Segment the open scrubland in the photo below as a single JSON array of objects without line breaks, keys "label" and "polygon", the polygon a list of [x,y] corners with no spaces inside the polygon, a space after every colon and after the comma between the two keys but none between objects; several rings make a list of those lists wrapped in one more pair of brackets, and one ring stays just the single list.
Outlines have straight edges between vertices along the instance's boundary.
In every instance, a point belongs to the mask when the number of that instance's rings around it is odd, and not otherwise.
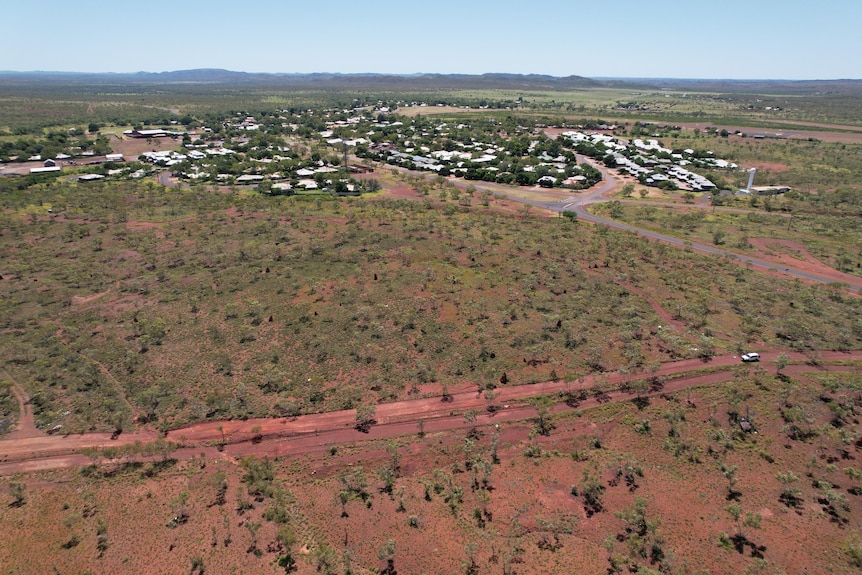
[{"label": "open scrubland", "polygon": [[[157,179],[119,176],[85,184],[65,177],[0,179],[0,467],[7,476],[0,491],[0,573],[573,573],[836,573],[862,569],[862,466],[860,458],[862,299],[841,285],[797,281],[764,274],[729,258],[711,256],[522,204],[514,199],[576,199],[583,191],[522,187],[507,196],[504,186],[417,175],[376,165],[374,193],[351,198],[319,191],[277,196],[255,187],[188,183],[167,188]],[[860,276],[860,144],[755,138],[672,126],[674,121],[748,126],[818,122],[849,129],[858,96],[841,90],[819,99],[786,86],[751,95],[737,86],[660,88],[615,86],[563,91],[503,88],[326,91],[183,87],[160,95],[147,85],[99,90],[79,86],[64,97],[18,84],[6,88],[3,143],[28,139],[58,142],[57,128],[118,134],[132,125],[197,124],[239,110],[261,117],[273,108],[397,104],[422,119],[434,115],[473,125],[537,126],[536,138],[555,125],[613,116],[619,137],[659,133],[666,148],[705,150],[761,172],[767,183],[792,186],[789,194],[744,198],[648,188],[621,176],[614,196],[590,211],[680,238],[803,268]],[[288,138],[295,153],[284,165],[339,155],[309,133]],[[706,175],[728,191],[744,185],[745,171],[714,171]],[[741,364],[736,357],[750,350],[765,355],[761,364]],[[26,440],[46,447],[21,456]],[[28,123],[26,110],[45,110]]]}]

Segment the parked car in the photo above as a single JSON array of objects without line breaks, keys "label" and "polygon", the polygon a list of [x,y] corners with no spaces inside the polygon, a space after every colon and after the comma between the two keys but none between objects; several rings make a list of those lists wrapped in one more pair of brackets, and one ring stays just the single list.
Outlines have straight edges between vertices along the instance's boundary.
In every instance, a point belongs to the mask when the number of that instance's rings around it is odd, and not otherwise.
[{"label": "parked car", "polygon": [[756,362],[760,361],[760,355],[755,352],[748,352],[750,353],[742,354],[741,358],[743,362]]}]

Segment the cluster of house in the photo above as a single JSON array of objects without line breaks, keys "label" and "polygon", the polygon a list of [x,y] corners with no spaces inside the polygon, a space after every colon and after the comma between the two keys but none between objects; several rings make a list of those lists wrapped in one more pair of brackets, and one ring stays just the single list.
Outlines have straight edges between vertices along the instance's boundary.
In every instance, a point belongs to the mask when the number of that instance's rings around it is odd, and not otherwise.
[{"label": "cluster of house", "polygon": [[707,178],[689,170],[686,166],[733,169],[738,165],[715,157],[708,151],[706,157],[698,157],[693,149],[685,149],[680,153],[676,153],[669,149],[662,147],[657,140],[634,139],[628,144],[610,135],[598,133],[588,134],[576,131],[568,131],[561,135],[575,142],[587,142],[594,145],[601,144],[614,159],[617,168],[620,172],[630,174],[646,185],[658,185],[664,181],[674,181],[679,188],[695,191],[713,191],[717,186]]},{"label": "cluster of house", "polygon": [[[336,138],[334,130],[347,127],[355,128],[362,122],[362,117],[354,116],[338,122],[330,122],[320,136],[329,144],[335,146],[367,146],[371,156],[391,164],[446,175],[466,176],[469,171],[478,169],[484,172],[506,172],[500,164],[511,156],[506,149],[497,145],[475,141],[455,143],[458,149],[433,149],[434,145],[415,145],[412,141],[426,136],[447,135],[448,127],[444,122],[423,132],[400,131],[404,123],[379,121],[370,125],[372,131],[351,137]],[[616,168],[637,178],[645,185],[659,185],[664,181],[673,181],[677,187],[694,191],[709,191],[717,188],[713,182],[692,170],[698,168],[737,168],[735,164],[708,155],[704,157],[689,149],[676,153],[661,146],[657,140],[640,140],[624,141],[607,134],[607,129],[593,132],[568,131],[561,135],[574,145],[584,141],[605,150],[615,159]],[[544,152],[532,161],[518,167],[521,171],[542,173],[535,183],[549,187],[580,187],[588,178],[579,172],[577,156],[551,155]],[[391,135],[383,141],[376,137],[371,143],[366,136],[374,136],[375,130],[389,128]],[[538,142],[533,141],[530,146],[531,153]],[[391,134],[392,128],[398,128],[398,134]],[[465,125],[459,125],[452,128],[461,129]],[[609,129],[614,126],[602,126]]]},{"label": "cluster of house", "polygon": [[[431,150],[428,146],[423,146],[419,149],[427,155],[414,154],[415,148],[408,147],[406,152],[401,152],[395,149],[388,143],[375,144],[371,149],[388,154],[389,163],[396,164],[405,164],[412,163],[415,169],[439,172],[445,168],[449,169],[453,174],[461,174],[475,164],[486,164],[498,159],[497,153],[502,150],[496,146],[481,143],[465,144],[460,145],[464,151]],[[485,166],[486,169],[497,170],[498,168]],[[472,148],[476,151],[466,151]]]},{"label": "cluster of house", "polygon": [[[201,147],[201,149],[190,149],[183,153],[171,150],[145,152],[139,156],[141,160],[163,167],[173,167],[182,165],[183,170],[176,175],[193,180],[204,179],[246,185],[258,184],[266,180],[272,182],[272,189],[285,191],[295,189],[291,181],[295,182],[295,187],[308,190],[318,189],[320,185],[319,174],[331,174],[340,171],[320,159],[309,167],[300,168],[288,173],[275,172],[234,174],[217,172],[218,167],[211,159],[218,156],[230,156],[237,152],[225,147]],[[264,165],[288,159],[277,155],[272,158],[250,158],[248,161]]]},{"label": "cluster of house", "polygon": [[231,155],[236,153],[232,150],[221,147],[217,148],[205,148],[204,151],[194,150],[183,153],[171,150],[143,152],[138,158],[158,166],[171,167],[190,159],[195,160],[200,160],[210,156],[222,156]]},{"label": "cluster of house", "polygon": [[[483,142],[456,142],[457,150],[435,149],[425,145],[416,146],[408,139],[402,142],[383,141],[371,144],[370,152],[390,164],[405,166],[416,170],[436,172],[445,175],[464,176],[469,170],[479,168],[491,172],[499,172],[500,168],[495,165],[508,153],[500,146]],[[443,123],[434,128],[439,135],[447,135],[447,124]],[[391,128],[402,126],[401,121],[377,125]],[[399,137],[407,138],[407,135],[398,134]],[[456,129],[464,128],[464,125],[458,125]],[[561,162],[566,162],[566,158],[561,158]],[[528,165],[525,170],[533,168]],[[422,137],[429,133],[421,133]]]},{"label": "cluster of house", "polygon": [[[237,184],[243,185],[256,184],[268,180],[272,182],[271,189],[285,191],[294,190],[294,185],[289,180],[296,181],[295,187],[299,189],[312,190],[321,188],[319,181],[314,177],[318,174],[327,174],[338,173],[338,169],[328,166],[321,160],[315,169],[301,168],[288,175],[276,172],[267,174],[245,174],[235,177],[230,174],[218,174],[217,179],[221,181],[233,180]],[[349,184],[347,190],[354,191],[354,186]]]},{"label": "cluster of house", "polygon": [[105,174],[98,174],[92,173],[79,175],[76,181],[84,183],[98,181],[113,176],[127,176],[133,179],[139,179],[149,175],[150,172],[144,169],[138,169],[134,171],[128,168],[109,169]]},{"label": "cluster of house", "polygon": [[[583,187],[592,183],[578,163],[578,156],[571,152],[581,143],[588,143],[605,155],[597,157],[610,166],[636,177],[642,184],[658,186],[667,181],[682,189],[697,191],[713,191],[717,186],[707,178],[697,173],[695,169],[736,168],[735,164],[689,149],[676,152],[661,146],[657,140],[621,140],[601,130],[564,132],[559,139],[567,150],[558,147],[550,154],[548,146],[536,147],[548,140],[537,137],[529,143],[528,158],[512,155],[504,144],[483,142],[472,139],[460,141],[454,134],[471,126],[439,124],[419,128],[388,117],[388,109],[377,106],[370,115],[367,110],[346,110],[316,132],[321,142],[329,145],[339,155],[351,148],[359,155],[414,169],[471,178],[487,178],[510,182],[516,170],[530,182],[547,187]],[[298,168],[285,161],[297,158],[285,157],[289,148],[275,145],[264,158],[248,153],[243,159],[240,173],[223,173],[231,166],[215,161],[213,157],[236,154],[222,142],[210,141],[207,145],[199,141],[194,144],[187,142],[185,151],[145,152],[140,159],[160,166],[171,167],[181,164],[181,177],[245,184],[271,182],[274,189],[314,189],[328,184],[327,174],[340,171],[322,159],[303,163]],[[268,123],[242,114],[238,119],[224,123],[225,127],[243,131],[266,131]],[[180,134],[161,130],[137,130],[128,135],[135,137],[159,137]],[[249,136],[237,135],[229,144],[242,146],[249,141]],[[310,111],[293,115],[301,125],[304,120],[301,116],[321,118]],[[282,128],[298,129],[284,116],[278,116]]]},{"label": "cluster of house", "polygon": [[[481,170],[486,173],[502,175],[507,172],[507,166],[500,163],[510,159],[511,154],[503,146],[481,142],[455,142],[458,150],[432,149],[428,146],[412,147],[410,140],[399,144],[388,142],[382,142],[372,145],[370,151],[381,156],[389,164],[406,166],[412,169],[435,172],[443,175],[468,176],[472,170]],[[523,172],[544,174],[534,180],[536,184],[546,187],[577,187],[588,178],[583,175],[577,161],[577,156],[572,154],[551,156],[547,152],[535,153],[539,140],[531,141],[528,151],[535,161],[518,167]],[[443,131],[447,128],[446,124],[442,124],[436,128]],[[465,128],[461,125],[455,128]]]},{"label": "cluster of house", "polygon": [[[61,171],[63,165],[74,165],[76,161],[73,156],[64,153],[60,153],[51,158],[43,160],[41,155],[30,156],[27,161],[34,162],[42,162],[42,166],[30,168],[30,173],[35,174],[57,172]],[[126,160],[122,154],[112,154],[104,155],[104,162],[122,162]],[[97,160],[94,152],[84,152],[80,153],[79,157],[88,159],[93,163],[102,163],[101,159]]]}]

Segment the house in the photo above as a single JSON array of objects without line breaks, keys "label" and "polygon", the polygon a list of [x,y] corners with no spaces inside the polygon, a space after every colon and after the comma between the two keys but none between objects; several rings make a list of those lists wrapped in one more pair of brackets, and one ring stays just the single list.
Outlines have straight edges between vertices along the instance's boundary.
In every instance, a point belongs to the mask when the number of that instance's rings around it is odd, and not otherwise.
[{"label": "house", "polygon": [[52,167],[56,166],[56,161],[53,159],[48,159],[44,161],[44,167]]},{"label": "house", "polygon": [[31,168],[30,171],[31,174],[38,174],[45,173],[60,172],[62,167],[56,166],[46,166],[48,167],[36,168]]},{"label": "house", "polygon": [[263,175],[254,175],[249,174],[245,175],[242,175],[236,178],[236,183],[241,184],[246,184],[263,181],[264,177]]},{"label": "house", "polygon": [[184,132],[172,132],[160,129],[153,129],[149,130],[130,130],[124,131],[124,135],[134,138],[148,138],[171,137],[183,136],[187,133]]},{"label": "house", "polygon": [[563,181],[563,185],[566,186],[579,185],[587,179],[584,175],[577,175],[566,179]]},{"label": "house", "polygon": [[124,135],[134,138],[146,138],[163,137],[169,134],[164,130],[156,129],[158,130],[134,130],[129,130],[124,132]]},{"label": "house", "polygon": [[113,154],[107,154],[105,157],[107,162],[121,162],[125,161],[123,154],[115,153],[111,153]]}]

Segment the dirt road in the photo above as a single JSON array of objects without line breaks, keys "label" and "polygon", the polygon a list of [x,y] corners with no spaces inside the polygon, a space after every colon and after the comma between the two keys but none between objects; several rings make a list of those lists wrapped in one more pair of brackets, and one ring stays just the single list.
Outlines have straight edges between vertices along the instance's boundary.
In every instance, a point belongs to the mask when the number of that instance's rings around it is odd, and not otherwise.
[{"label": "dirt road", "polygon": [[30,403],[30,398],[24,389],[9,373],[4,370],[0,373],[12,383],[12,390],[18,403],[18,420],[15,427],[6,438],[9,439],[20,439],[42,435],[36,428],[34,422],[34,417]]},{"label": "dirt road", "polygon": [[[173,455],[180,459],[191,459],[202,452],[208,457],[236,459],[251,454],[279,456],[322,451],[334,445],[422,432],[426,433],[527,419],[536,415],[536,410],[525,400],[542,395],[557,395],[561,401],[552,411],[572,409],[562,402],[563,394],[593,389],[599,378],[590,376],[575,382],[556,381],[500,388],[492,401],[474,389],[462,389],[445,399],[439,396],[377,405],[375,416],[377,422],[365,434],[355,429],[355,409],[288,418],[209,422],[195,424],[169,432],[165,438],[183,447]],[[154,432],[125,433],[114,439],[108,434],[55,435],[15,439],[11,438],[0,441],[0,475],[85,465],[92,461],[80,453],[82,449],[152,442],[158,437]],[[818,370],[849,371],[860,372],[860,366],[845,364],[850,361],[862,361],[862,351],[848,352],[822,352],[818,367],[803,364],[809,359],[801,354],[789,354],[792,362],[803,362],[786,367],[784,373]],[[706,368],[727,368],[741,364],[738,356],[718,356],[708,362],[692,359],[663,364],[655,376],[671,376]],[[720,369],[713,372],[674,379],[665,384],[659,393],[670,393],[689,388],[729,381],[733,376],[731,369]],[[612,401],[627,401],[634,397],[633,393],[617,390],[624,376],[612,371],[601,376],[607,383],[606,393],[590,395],[578,404],[580,409]],[[771,362],[779,355],[778,351],[762,352],[763,366],[774,371]]]}]

